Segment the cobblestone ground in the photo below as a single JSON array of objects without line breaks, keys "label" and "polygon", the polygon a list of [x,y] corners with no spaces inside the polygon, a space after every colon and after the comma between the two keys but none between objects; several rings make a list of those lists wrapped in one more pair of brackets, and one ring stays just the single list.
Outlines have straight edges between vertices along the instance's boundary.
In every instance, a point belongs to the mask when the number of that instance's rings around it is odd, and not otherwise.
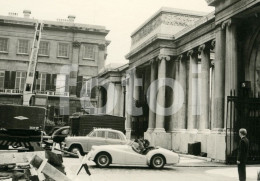
[{"label": "cobblestone ground", "polygon": [[[134,166],[130,167],[115,166],[111,166],[108,168],[97,168],[93,162],[87,162],[90,168],[90,171],[92,175],[90,178],[83,169],[75,179],[75,174],[77,169],[79,168],[80,162],[78,158],[68,158],[64,157],[64,164],[66,168],[67,175],[71,178],[78,180],[86,181],[90,180],[95,181],[160,181],[170,181],[168,180],[184,181],[237,181],[237,169],[235,166],[229,167],[214,167],[205,165],[205,163],[203,167],[196,166],[192,167],[186,166],[167,166],[161,170],[154,170],[147,167],[138,167]],[[256,180],[257,170],[260,170],[260,167],[248,167],[247,170],[248,177],[247,181]],[[197,161],[198,164],[201,161]],[[186,162],[188,161],[184,159]]]}]

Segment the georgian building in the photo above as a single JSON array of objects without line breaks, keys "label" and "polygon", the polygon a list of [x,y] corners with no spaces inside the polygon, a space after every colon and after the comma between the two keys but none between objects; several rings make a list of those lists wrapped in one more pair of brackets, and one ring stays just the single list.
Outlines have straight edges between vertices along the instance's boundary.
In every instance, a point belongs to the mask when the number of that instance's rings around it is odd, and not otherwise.
[{"label": "georgian building", "polygon": [[[100,70],[104,67],[105,61],[107,54],[107,47],[110,42],[105,39],[109,31],[102,26],[74,23],[75,16],[68,16],[68,19],[59,19],[56,21],[42,21],[44,25],[42,32],[42,36],[38,53],[38,62],[36,70],[37,76],[34,85],[34,94],[31,105],[48,107],[50,120],[58,120],[62,119],[66,116],[86,108],[84,100],[80,104],[81,95],[88,95],[82,92],[82,88],[85,80],[97,75]],[[35,24],[38,20],[30,17],[31,12],[25,9],[23,17],[18,17],[17,13],[10,13],[9,16],[0,16],[0,104],[22,104],[22,98],[28,65],[35,29]],[[88,96],[90,101],[96,104],[97,100],[95,92]]]},{"label": "georgian building", "polygon": [[188,153],[188,145],[197,142],[201,142],[201,152],[206,153],[208,157],[218,161],[232,162],[236,160],[238,141],[238,128],[245,127],[248,131],[248,136],[250,141],[250,150],[249,161],[259,161],[260,146],[259,133],[260,124],[259,119],[259,89],[259,72],[260,58],[259,54],[260,28],[260,0],[207,0],[208,4],[215,7],[215,12],[206,15],[201,13],[167,8],[162,8],[131,34],[132,41],[131,50],[125,57],[130,61],[122,81],[126,83],[121,85],[126,89],[125,105],[126,117],[126,136],[130,138],[143,136],[150,141],[152,145],[157,145],[183,153]]}]

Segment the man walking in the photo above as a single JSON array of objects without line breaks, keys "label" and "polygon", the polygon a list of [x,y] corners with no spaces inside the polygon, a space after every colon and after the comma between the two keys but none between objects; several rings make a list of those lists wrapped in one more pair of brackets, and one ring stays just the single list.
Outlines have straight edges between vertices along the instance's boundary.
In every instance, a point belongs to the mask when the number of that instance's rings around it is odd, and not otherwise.
[{"label": "man walking", "polygon": [[239,131],[239,135],[241,139],[239,143],[237,159],[238,170],[239,178],[240,181],[246,181],[246,163],[248,155],[249,146],[249,142],[247,138],[246,139],[247,131],[247,130],[243,128],[242,127]]}]

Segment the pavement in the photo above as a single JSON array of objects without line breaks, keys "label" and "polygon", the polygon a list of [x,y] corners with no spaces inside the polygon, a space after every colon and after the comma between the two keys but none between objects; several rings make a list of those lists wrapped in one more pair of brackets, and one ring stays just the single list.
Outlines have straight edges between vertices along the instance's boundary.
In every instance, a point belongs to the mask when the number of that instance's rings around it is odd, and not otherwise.
[{"label": "pavement", "polygon": [[[216,162],[212,161],[212,159],[205,157],[194,156],[194,155],[179,154],[180,156],[180,163],[174,166],[179,167],[229,167],[233,165],[228,165],[224,163]],[[236,166],[235,164],[234,166]]]},{"label": "pavement", "polygon": [[[172,166],[167,166],[163,169],[159,170],[150,169],[149,167],[145,166],[126,166],[112,165],[107,168],[100,168],[96,167],[94,162],[88,160],[89,169],[92,175],[90,178],[83,169],[76,178],[75,176],[76,170],[79,168],[80,162],[78,158],[74,158],[64,157],[64,163],[68,177],[77,180],[82,180],[86,181],[90,180],[95,181],[133,181],[131,180],[140,181],[155,181],[159,180],[164,181],[172,180],[185,181],[199,181],[203,180],[208,181],[237,181],[238,179],[237,165],[227,165],[223,163],[212,162],[211,159],[203,157],[198,157],[190,155],[180,155],[180,163],[176,165]],[[248,165],[247,168],[247,181],[256,181],[258,171],[260,171],[260,165]]]},{"label": "pavement", "polygon": [[[74,175],[80,166],[80,161],[78,158],[64,157],[64,164],[67,175],[70,179],[89,181],[87,180],[100,181],[111,181],[109,180],[118,181],[133,181],[131,180],[140,181],[147,181],[145,180],[154,181],[158,180],[165,181],[172,180],[172,179],[180,181],[199,181],[203,180],[208,181],[238,181],[237,165],[227,165],[224,163],[215,162],[209,158],[190,155],[184,154],[180,154],[180,163],[172,166],[165,166],[165,168],[160,170],[151,169],[147,166],[130,166],[112,165],[108,168],[100,168],[96,167],[94,162],[90,161],[87,161],[92,176],[90,178],[83,169],[78,176]],[[260,170],[260,164],[258,165],[247,165],[247,181],[253,181],[257,180],[257,174]]]}]

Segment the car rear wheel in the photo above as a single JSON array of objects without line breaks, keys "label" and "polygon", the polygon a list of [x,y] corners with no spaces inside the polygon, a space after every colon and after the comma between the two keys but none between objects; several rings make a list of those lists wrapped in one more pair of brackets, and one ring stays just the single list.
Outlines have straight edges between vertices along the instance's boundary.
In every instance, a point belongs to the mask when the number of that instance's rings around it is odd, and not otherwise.
[{"label": "car rear wheel", "polygon": [[95,160],[96,163],[98,167],[105,168],[103,167],[108,167],[110,165],[111,161],[110,155],[109,155],[106,153],[101,153],[99,154],[98,154]]},{"label": "car rear wheel", "polygon": [[[73,152],[71,153],[77,154],[78,151],[83,157],[84,154],[82,148],[79,146],[72,146],[70,150],[70,152]],[[76,156],[75,155],[75,157],[76,157]]]},{"label": "car rear wheel", "polygon": [[154,155],[151,159],[150,166],[155,169],[159,169],[163,168],[165,164],[165,160],[163,156],[161,155]]}]

